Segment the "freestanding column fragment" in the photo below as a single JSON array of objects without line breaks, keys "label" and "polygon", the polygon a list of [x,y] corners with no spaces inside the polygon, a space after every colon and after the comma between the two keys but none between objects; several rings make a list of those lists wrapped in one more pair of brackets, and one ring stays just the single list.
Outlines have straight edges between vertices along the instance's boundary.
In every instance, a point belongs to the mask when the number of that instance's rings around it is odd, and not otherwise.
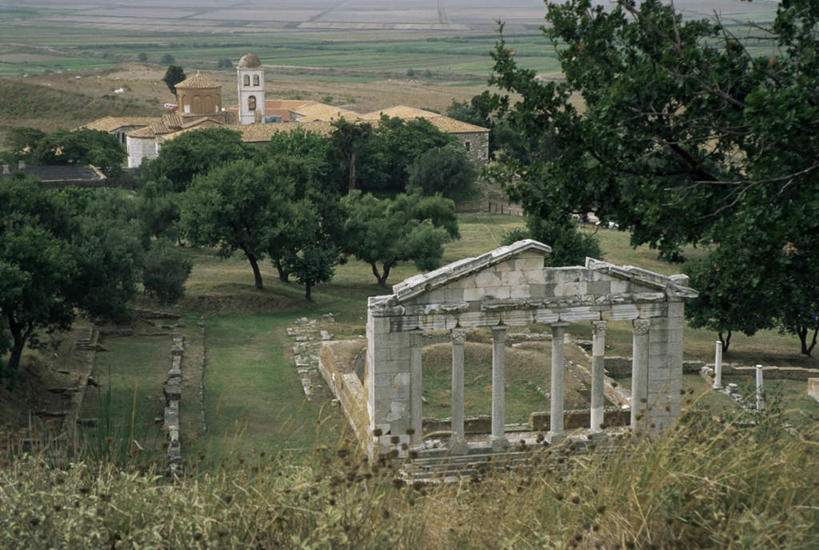
[{"label": "freestanding column fragment", "polygon": [[563,421],[563,413],[564,401],[563,397],[564,361],[564,338],[566,323],[558,323],[551,325],[552,337],[552,351],[551,360],[550,431],[549,430],[550,441],[556,442],[563,438],[564,434]]},{"label": "freestanding column fragment", "polygon": [[466,338],[466,329],[456,328],[451,330],[452,346],[452,352],[451,425],[452,434],[450,442],[450,447],[453,452],[464,452],[466,447],[465,441],[464,418],[464,346]]},{"label": "freestanding column fragment", "polygon": [[631,416],[630,421],[632,429],[636,430],[640,421],[644,417],[647,400],[648,367],[649,353],[649,336],[650,320],[638,319],[633,322],[632,376]]},{"label": "freestanding column fragment", "polygon": [[761,363],[755,366],[756,399],[756,406],[757,410],[763,410],[765,407],[764,393],[763,382],[763,372]]},{"label": "freestanding column fragment", "polygon": [[504,373],[505,367],[504,363],[505,359],[504,350],[506,330],[506,325],[492,326],[493,341],[492,384],[492,430],[490,440],[494,449],[503,449],[508,443],[504,435],[505,417],[505,377]]},{"label": "freestanding column fragment", "polygon": [[722,342],[718,340],[715,344],[715,352],[714,375],[713,389],[717,390],[722,389],[722,355],[723,349]]},{"label": "freestanding column fragment", "polygon": [[605,344],[605,337],[607,325],[607,321],[592,321],[593,338],[592,361],[591,396],[590,413],[590,428],[592,433],[598,433],[602,431],[602,425],[604,421],[604,366]]},{"label": "freestanding column fragment", "polygon": [[422,398],[423,390],[422,361],[422,351],[423,335],[422,331],[418,330],[413,332],[410,337],[410,402],[411,420],[410,424],[413,431],[411,439],[414,443],[422,440],[422,425],[423,419],[422,410],[423,402]]}]

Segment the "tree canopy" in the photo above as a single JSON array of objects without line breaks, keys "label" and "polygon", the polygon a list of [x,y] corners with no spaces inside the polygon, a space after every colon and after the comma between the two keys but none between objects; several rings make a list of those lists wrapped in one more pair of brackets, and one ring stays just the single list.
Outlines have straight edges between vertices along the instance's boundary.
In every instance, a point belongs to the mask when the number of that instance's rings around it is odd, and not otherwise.
[{"label": "tree canopy", "polygon": [[437,193],[454,200],[466,200],[472,198],[475,193],[474,183],[477,177],[477,171],[463,146],[459,144],[451,144],[443,147],[437,147],[429,149],[418,156],[408,169],[408,191],[419,189],[425,194],[430,195]]},{"label": "tree canopy", "polygon": [[220,254],[227,257],[240,249],[252,267],[256,289],[263,289],[263,282],[258,262],[265,256],[281,225],[287,223],[292,205],[293,185],[291,181],[250,160],[240,160],[211,169],[207,174],[196,176],[183,197],[180,222],[183,234],[195,245],[219,246]]},{"label": "tree canopy", "polygon": [[[681,259],[681,247],[687,244],[740,247],[751,252],[744,261],[769,267],[761,277],[746,277],[747,296],[764,296],[763,280],[775,280],[783,285],[779,300],[765,311],[768,319],[784,320],[786,311],[796,312],[801,328],[817,311],[803,291],[805,281],[819,280],[819,162],[819,59],[816,36],[819,6],[809,0],[782,1],[769,34],[775,54],[757,57],[720,20],[685,20],[669,5],[653,0],[637,3],[621,0],[612,8],[594,5],[588,0],[570,0],[547,6],[545,34],[553,43],[566,81],[541,83],[533,71],[520,67],[501,36],[494,53],[494,84],[523,98],[518,103],[500,102],[502,113],[519,129],[526,154],[503,156],[494,175],[510,178],[509,194],[541,218],[565,218],[572,213],[594,212],[604,221],[612,220],[631,231],[632,243],[657,247],[666,259]],[[731,260],[730,249],[715,257],[714,262]],[[582,97],[582,111],[570,99],[574,96]]]},{"label": "tree canopy", "polygon": [[354,192],[343,198],[348,214],[344,230],[344,251],[369,264],[379,285],[384,286],[392,268],[400,261],[413,261],[420,270],[430,270],[439,267],[443,254],[443,245],[450,240],[459,238],[454,202],[439,196],[426,197],[418,193],[409,195],[401,194],[392,199],[379,199],[371,195]]},{"label": "tree canopy", "polygon": [[[37,341],[39,331],[68,328],[79,310],[94,318],[121,321],[128,317],[127,301],[136,293],[140,282],[148,289],[156,288],[149,282],[154,268],[143,263],[146,249],[140,239],[139,221],[133,214],[133,201],[125,197],[117,190],[75,190],[59,193],[42,189],[36,179],[16,176],[0,179],[0,282],[0,354],[10,351],[8,370],[14,375],[17,371],[24,347]],[[173,288],[175,293],[170,300],[181,298],[182,286],[191,266],[172,254],[167,256],[163,269],[174,266],[178,278],[166,283],[166,288]]]},{"label": "tree canopy", "polygon": [[146,160],[140,170],[142,180],[148,182],[152,181],[158,183],[161,191],[168,193],[182,192],[196,175],[205,174],[213,168],[237,160],[255,158],[260,154],[255,147],[242,141],[239,131],[219,127],[205,129],[186,133],[164,143],[156,159]]},{"label": "tree canopy", "polygon": [[182,67],[173,64],[175,60],[169,54],[165,54],[162,59],[162,63],[169,63],[165,74],[162,79],[165,83],[172,94],[176,95],[176,85],[186,79],[185,73]]}]

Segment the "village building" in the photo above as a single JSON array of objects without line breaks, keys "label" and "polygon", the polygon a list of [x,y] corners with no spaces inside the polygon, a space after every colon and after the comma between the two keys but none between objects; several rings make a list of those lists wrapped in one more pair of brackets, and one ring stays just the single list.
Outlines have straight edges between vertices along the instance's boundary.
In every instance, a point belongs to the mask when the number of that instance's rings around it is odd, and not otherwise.
[{"label": "village building", "polygon": [[92,165],[38,165],[34,166],[28,165],[23,161],[19,161],[17,165],[4,164],[0,169],[0,178],[12,178],[16,172],[37,178],[43,188],[52,189],[61,189],[65,187],[82,187],[93,188],[105,186],[108,181],[106,177],[99,169]]},{"label": "village building", "polygon": [[190,131],[217,126],[226,127],[241,132],[243,142],[264,146],[275,133],[300,128],[327,136],[333,129],[331,123],[342,118],[348,121],[377,125],[383,116],[396,117],[406,121],[418,119],[425,119],[441,131],[455,136],[468,152],[470,159],[481,167],[489,161],[489,130],[429,111],[406,106],[395,106],[387,109],[361,114],[351,110],[310,100],[266,99],[264,88],[264,72],[261,61],[255,54],[246,54],[237,65],[237,105],[226,108],[222,105],[222,86],[211,81],[199,72],[176,85],[178,111],[158,117],[105,117],[86,124],[86,128],[104,131],[116,136],[127,149],[129,169],[139,167],[145,159],[156,158],[165,142]]}]

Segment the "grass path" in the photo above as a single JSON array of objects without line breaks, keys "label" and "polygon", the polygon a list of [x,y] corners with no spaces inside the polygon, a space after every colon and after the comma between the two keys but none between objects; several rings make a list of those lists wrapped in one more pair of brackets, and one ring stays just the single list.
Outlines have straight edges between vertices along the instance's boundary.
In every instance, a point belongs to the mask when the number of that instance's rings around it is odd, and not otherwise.
[{"label": "grass path", "polygon": [[259,315],[223,315],[209,319],[207,340],[208,360],[206,371],[206,416],[209,433],[196,444],[212,458],[220,458],[232,452],[244,454],[254,449],[291,452],[300,455],[312,448],[315,443],[336,437],[346,424],[336,407],[323,407],[322,401],[306,402],[285,339],[285,329],[298,315],[293,313]]}]

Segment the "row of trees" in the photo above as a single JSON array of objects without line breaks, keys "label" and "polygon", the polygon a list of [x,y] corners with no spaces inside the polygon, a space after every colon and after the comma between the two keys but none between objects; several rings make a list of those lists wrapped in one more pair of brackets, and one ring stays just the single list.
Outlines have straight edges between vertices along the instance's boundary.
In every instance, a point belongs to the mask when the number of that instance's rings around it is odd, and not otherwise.
[{"label": "row of trees", "polygon": [[[283,282],[293,277],[303,285],[308,300],[314,285],[332,278],[335,266],[349,255],[369,263],[378,284],[384,286],[392,268],[400,261],[414,261],[422,269],[432,269],[440,263],[444,243],[459,236],[453,201],[436,193],[444,191],[455,197],[471,186],[475,173],[471,168],[466,181],[455,167],[467,155],[446,136],[427,123],[383,119],[380,125],[359,127],[340,120],[332,134],[326,137],[302,131],[275,134],[266,150],[243,143],[238,132],[220,128],[188,133],[165,144],[158,159],[145,164],[139,176],[145,182],[136,196],[120,189],[44,191],[36,180],[19,174],[0,180],[0,354],[10,352],[9,369],[16,373],[24,345],[35,344],[41,331],[67,328],[78,313],[97,319],[124,321],[128,315],[127,302],[141,289],[165,304],[180,300],[191,265],[174,244],[182,239],[197,245],[217,247],[222,256],[242,252],[252,268],[256,287],[263,288],[260,263],[269,258]],[[103,132],[86,130],[45,133],[25,128],[10,133],[11,152],[4,155],[38,164],[95,164],[111,175],[119,175],[125,154],[116,139]],[[349,187],[411,192],[380,199]],[[444,177],[429,164],[446,168],[453,177]]]},{"label": "row of trees", "polygon": [[[632,244],[654,246],[666,260],[682,261],[684,245],[707,246],[708,258],[690,265],[691,283],[702,295],[687,308],[692,324],[719,331],[727,348],[732,330],[752,334],[759,329],[777,326],[800,337],[802,353],[810,354],[816,344],[819,318],[819,43],[816,38],[819,4],[811,0],[785,0],[779,4],[774,24],[756,29],[773,55],[755,56],[747,40],[737,37],[719,20],[686,20],[670,6],[657,0],[620,0],[611,8],[585,0],[547,4],[545,35],[555,48],[566,81],[542,83],[533,71],[519,66],[502,33],[493,54],[495,65],[491,82],[504,91],[521,97],[512,103],[506,94],[484,94],[469,104],[453,105],[453,110],[490,120],[496,130],[493,144],[503,150],[492,172],[539,225],[530,231],[571,232],[569,217],[590,212],[631,230]],[[514,146],[503,146],[503,130],[511,125],[520,136]],[[576,98],[582,98],[583,110],[576,108]]]},{"label": "row of trees", "polygon": [[[145,164],[140,175],[146,182],[142,194],[152,202],[157,217],[152,226],[157,236],[181,236],[197,246],[216,246],[224,257],[240,251],[249,262],[257,289],[263,288],[260,263],[268,259],[276,269],[280,280],[287,283],[293,277],[304,286],[308,301],[314,285],[331,279],[336,265],[350,255],[370,264],[378,285],[385,286],[391,270],[399,261],[414,261],[420,269],[432,269],[440,263],[444,243],[459,236],[453,201],[438,194],[442,190],[450,192],[458,188],[434,170],[424,169],[427,163],[450,164],[466,154],[454,148],[446,136],[427,123],[405,123],[396,119],[384,119],[378,129],[338,122],[334,132],[327,137],[302,130],[274,134],[268,146],[262,150],[242,142],[239,132],[219,128],[187,133],[165,144],[158,158]],[[384,199],[349,187],[351,174],[357,167],[361,168],[353,181],[364,171],[376,177],[379,167],[401,180],[403,192]],[[403,151],[405,156],[375,154],[387,150]]]}]

